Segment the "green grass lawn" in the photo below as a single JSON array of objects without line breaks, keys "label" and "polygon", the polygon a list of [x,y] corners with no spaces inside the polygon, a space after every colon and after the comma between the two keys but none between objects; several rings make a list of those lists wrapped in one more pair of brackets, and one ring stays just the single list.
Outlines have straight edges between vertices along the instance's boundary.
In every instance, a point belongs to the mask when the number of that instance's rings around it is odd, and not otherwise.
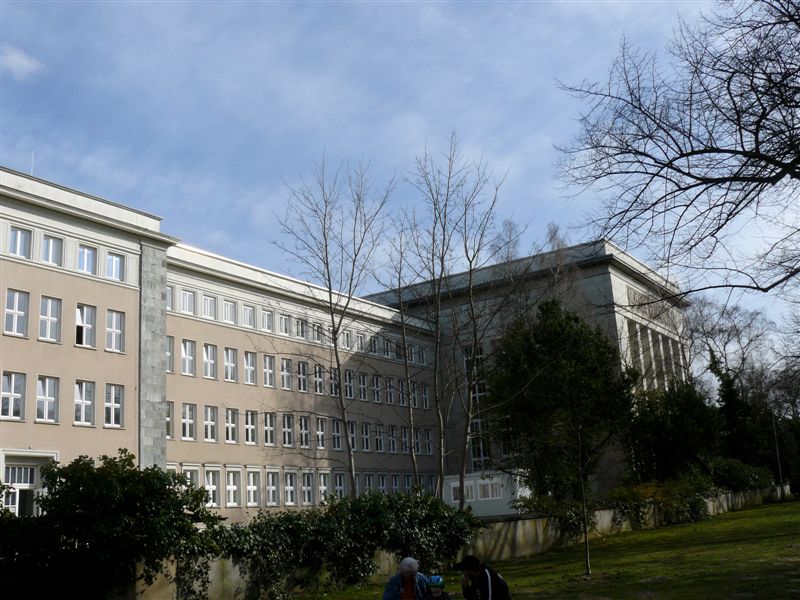
[{"label": "green grass lawn", "polygon": [[[705,522],[620,534],[592,540],[591,551],[593,576],[584,579],[582,545],[531,557],[492,564],[508,581],[515,600],[560,598],[582,600],[658,598],[663,599],[722,599],[755,598],[768,600],[800,599],[800,502],[766,505],[718,516]],[[382,586],[365,585],[338,592],[329,592],[323,596],[329,600],[353,600],[381,598]],[[445,573],[451,595],[458,598],[458,573]]]}]

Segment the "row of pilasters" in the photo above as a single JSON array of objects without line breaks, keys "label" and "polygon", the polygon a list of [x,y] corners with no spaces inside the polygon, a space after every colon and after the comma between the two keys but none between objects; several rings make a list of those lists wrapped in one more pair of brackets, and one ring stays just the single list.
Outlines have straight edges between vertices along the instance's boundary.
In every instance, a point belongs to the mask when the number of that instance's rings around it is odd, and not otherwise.
[{"label": "row of pilasters", "polygon": [[666,389],[670,381],[683,379],[682,357],[678,341],[653,330],[642,324],[629,319],[627,323],[628,335],[628,353],[633,366],[641,373],[641,384],[643,388],[648,390],[659,389]]}]

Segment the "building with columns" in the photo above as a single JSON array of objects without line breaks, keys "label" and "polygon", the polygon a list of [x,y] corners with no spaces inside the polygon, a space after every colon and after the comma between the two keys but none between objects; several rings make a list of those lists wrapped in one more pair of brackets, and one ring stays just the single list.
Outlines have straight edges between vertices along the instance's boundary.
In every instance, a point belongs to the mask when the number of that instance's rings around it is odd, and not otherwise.
[{"label": "building with columns", "polygon": [[[401,493],[417,485],[433,490],[437,469],[437,419],[432,407],[434,343],[420,288],[410,288],[405,344],[394,291],[351,300],[340,342],[347,418],[343,420],[332,396],[337,379],[325,303],[326,289],[191,247],[162,231],[159,217],[4,168],[0,172],[0,281],[4,302],[4,323],[0,343],[2,398],[0,405],[0,479],[15,487],[2,501],[16,514],[35,514],[41,466],[51,461],[68,462],[80,455],[114,455],[120,447],[134,452],[141,466],[157,465],[181,473],[208,490],[211,504],[232,521],[244,521],[262,507],[292,509],[317,505],[327,494],[350,494],[346,439],[353,446],[357,488]],[[508,273],[525,284],[513,291],[529,306],[553,294],[617,342],[624,360],[641,371],[646,388],[662,387],[683,373],[680,302],[674,300],[676,287],[608,241],[597,241],[481,269],[471,285],[477,283],[482,311],[507,310],[497,300],[506,297]],[[468,496],[480,515],[480,503],[493,504],[511,487],[481,479],[490,467],[490,448],[478,419],[471,426]],[[453,275],[448,282],[448,302],[456,315],[469,290],[462,275]],[[485,330],[479,351],[489,358],[503,319]],[[446,472],[457,473],[458,453],[447,455]],[[459,343],[457,331],[451,328],[449,346]],[[413,474],[411,449],[418,462],[417,481]],[[447,486],[444,499],[452,500],[455,492]]]}]

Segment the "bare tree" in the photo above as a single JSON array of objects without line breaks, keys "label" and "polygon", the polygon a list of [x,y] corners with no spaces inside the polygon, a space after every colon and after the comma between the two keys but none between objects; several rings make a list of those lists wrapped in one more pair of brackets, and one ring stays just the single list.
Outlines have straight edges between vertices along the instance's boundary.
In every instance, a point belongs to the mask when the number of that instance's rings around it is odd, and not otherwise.
[{"label": "bare tree", "polygon": [[[274,244],[301,264],[306,277],[323,288],[322,301],[328,316],[332,367],[330,375],[334,382],[333,393],[336,410],[344,428],[348,428],[348,413],[353,400],[345,395],[343,363],[344,354],[340,337],[353,320],[352,307],[353,298],[362,292],[372,273],[371,265],[379,245],[383,228],[383,211],[392,191],[393,183],[374,191],[366,166],[360,164],[354,167],[341,166],[332,174],[328,172],[324,158],[314,171],[310,182],[302,177],[298,184],[288,188],[288,203],[285,217],[281,222],[281,229],[286,241],[273,241]],[[356,493],[356,471],[351,435],[344,435],[351,494]]]},{"label": "bare tree", "polygon": [[[671,267],[683,268],[687,276],[702,275],[704,281],[694,280],[687,291],[722,287],[784,292],[797,287],[800,271],[800,75],[800,4],[795,0],[752,0],[744,2],[725,1],[719,12],[703,17],[697,27],[682,22],[668,50],[672,60],[665,68],[653,55],[637,52],[624,43],[607,82],[561,86],[589,105],[576,140],[563,148],[562,176],[572,185],[604,191],[605,211],[596,222],[603,234],[633,246],[644,246]],[[743,241],[748,226],[758,233]]]}]

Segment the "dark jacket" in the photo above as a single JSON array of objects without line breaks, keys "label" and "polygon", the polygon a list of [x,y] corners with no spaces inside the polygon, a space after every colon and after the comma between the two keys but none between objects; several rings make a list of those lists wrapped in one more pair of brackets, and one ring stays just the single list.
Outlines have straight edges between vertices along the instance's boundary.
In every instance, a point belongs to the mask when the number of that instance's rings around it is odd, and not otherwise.
[{"label": "dark jacket", "polygon": [[[402,575],[399,573],[390,578],[385,588],[382,600],[400,600],[402,593]],[[415,587],[416,600],[426,600],[428,597],[428,580],[427,576],[421,573],[417,573]]]},{"label": "dark jacket", "polygon": [[493,570],[481,564],[481,569],[476,578],[470,580],[466,579],[462,585],[465,600],[511,600],[509,589],[507,584],[501,576]]}]

